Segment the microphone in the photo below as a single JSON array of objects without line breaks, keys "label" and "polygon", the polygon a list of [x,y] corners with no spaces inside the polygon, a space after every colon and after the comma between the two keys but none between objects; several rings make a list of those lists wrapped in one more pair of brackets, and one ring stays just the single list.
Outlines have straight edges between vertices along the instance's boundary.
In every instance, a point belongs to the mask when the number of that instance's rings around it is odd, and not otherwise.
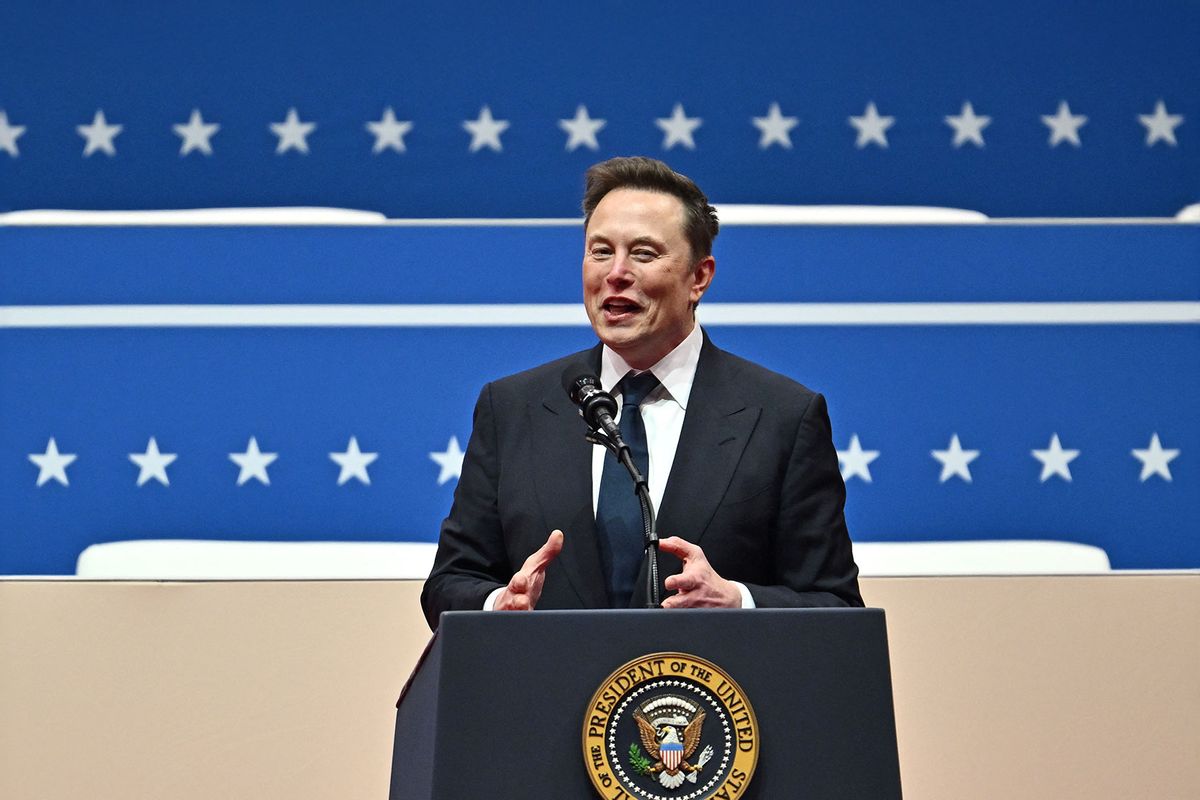
[{"label": "microphone", "polygon": [[601,388],[598,377],[584,364],[571,364],[563,374],[563,386],[571,400],[580,407],[580,412],[589,426],[594,430],[600,429],[621,448],[625,446],[613,417],[617,410],[616,400]]},{"label": "microphone", "polygon": [[[587,437],[592,443],[605,446],[629,472],[642,512],[645,557],[647,566],[647,608],[660,608],[660,599],[658,552],[658,539],[655,517],[646,479],[638,470],[629,447],[624,443],[613,417],[617,410],[615,399],[600,387],[598,378],[586,363],[578,362],[567,367],[562,376],[563,386],[572,402],[580,407],[580,412],[592,431]],[[594,433],[601,429],[607,437],[606,442]]]}]

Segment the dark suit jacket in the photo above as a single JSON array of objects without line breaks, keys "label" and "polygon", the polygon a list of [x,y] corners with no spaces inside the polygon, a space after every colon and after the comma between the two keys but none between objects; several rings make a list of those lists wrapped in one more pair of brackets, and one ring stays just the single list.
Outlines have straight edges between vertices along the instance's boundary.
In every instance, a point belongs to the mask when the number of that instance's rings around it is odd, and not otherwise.
[{"label": "dark suit jacket", "polygon": [[[845,493],[823,397],[785,377],[718,349],[705,336],[677,450],[657,518],[660,537],[679,536],[700,545],[713,568],[725,578],[746,584],[758,607],[862,605],[843,509]],[[592,445],[585,440],[586,424],[562,388],[562,373],[570,364],[586,361],[599,373],[600,346],[491,383],[483,388],[474,412],[474,425],[450,514],[443,524],[435,563],[421,597],[431,629],[443,610],[479,610],[490,592],[505,584],[556,527],[565,532],[563,552],[548,568],[539,608],[601,608],[610,606],[596,540],[592,495]],[[659,580],[682,569],[679,560],[663,552]],[[644,566],[630,606],[643,607],[646,599]]]}]

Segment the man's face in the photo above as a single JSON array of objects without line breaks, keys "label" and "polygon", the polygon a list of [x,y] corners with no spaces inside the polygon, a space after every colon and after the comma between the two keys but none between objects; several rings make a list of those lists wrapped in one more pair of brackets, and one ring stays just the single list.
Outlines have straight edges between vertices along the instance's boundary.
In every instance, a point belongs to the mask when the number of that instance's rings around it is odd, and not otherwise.
[{"label": "man's face", "polygon": [[636,369],[647,369],[672,350],[691,332],[694,322],[692,307],[699,301],[712,279],[716,264],[710,255],[693,262],[690,246],[683,231],[684,213],[681,201],[672,195],[636,189],[617,189],[605,195],[597,206],[586,229],[583,268],[584,303],[590,321],[599,338]]}]

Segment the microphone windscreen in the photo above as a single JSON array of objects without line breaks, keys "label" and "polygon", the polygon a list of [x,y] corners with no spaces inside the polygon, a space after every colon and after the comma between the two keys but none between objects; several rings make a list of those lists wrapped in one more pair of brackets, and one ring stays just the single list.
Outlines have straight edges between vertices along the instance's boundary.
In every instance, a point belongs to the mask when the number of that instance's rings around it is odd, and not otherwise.
[{"label": "microphone windscreen", "polygon": [[584,362],[576,362],[568,366],[562,375],[562,383],[564,390],[573,401],[579,404],[580,400],[578,393],[583,386],[590,386],[599,387],[599,379],[589,365]]}]

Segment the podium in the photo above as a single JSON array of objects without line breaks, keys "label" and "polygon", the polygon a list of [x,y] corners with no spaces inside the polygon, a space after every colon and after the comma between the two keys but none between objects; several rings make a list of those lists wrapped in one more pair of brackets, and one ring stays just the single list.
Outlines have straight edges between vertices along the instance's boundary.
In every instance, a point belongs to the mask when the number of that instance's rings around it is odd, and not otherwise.
[{"label": "podium", "polygon": [[[481,797],[810,798],[884,800],[901,796],[884,612],[877,609],[758,609],[754,610],[628,610],[447,613],[398,701],[391,788],[391,800],[444,800]],[[675,731],[659,728],[671,742],[707,701],[717,702],[696,725],[704,731],[689,757],[693,765],[702,760],[701,746],[713,751],[693,776],[637,772],[659,757],[658,769],[665,773],[670,743],[656,756],[652,740],[639,739],[635,717],[657,724],[679,714]],[[629,793],[615,780],[601,795],[592,778],[612,767],[647,790]],[[753,762],[750,780],[738,780],[735,765]],[[739,705],[743,698],[753,711],[753,730]],[[613,673],[633,660],[640,664],[627,673]],[[688,779],[674,789],[656,782]]]}]

